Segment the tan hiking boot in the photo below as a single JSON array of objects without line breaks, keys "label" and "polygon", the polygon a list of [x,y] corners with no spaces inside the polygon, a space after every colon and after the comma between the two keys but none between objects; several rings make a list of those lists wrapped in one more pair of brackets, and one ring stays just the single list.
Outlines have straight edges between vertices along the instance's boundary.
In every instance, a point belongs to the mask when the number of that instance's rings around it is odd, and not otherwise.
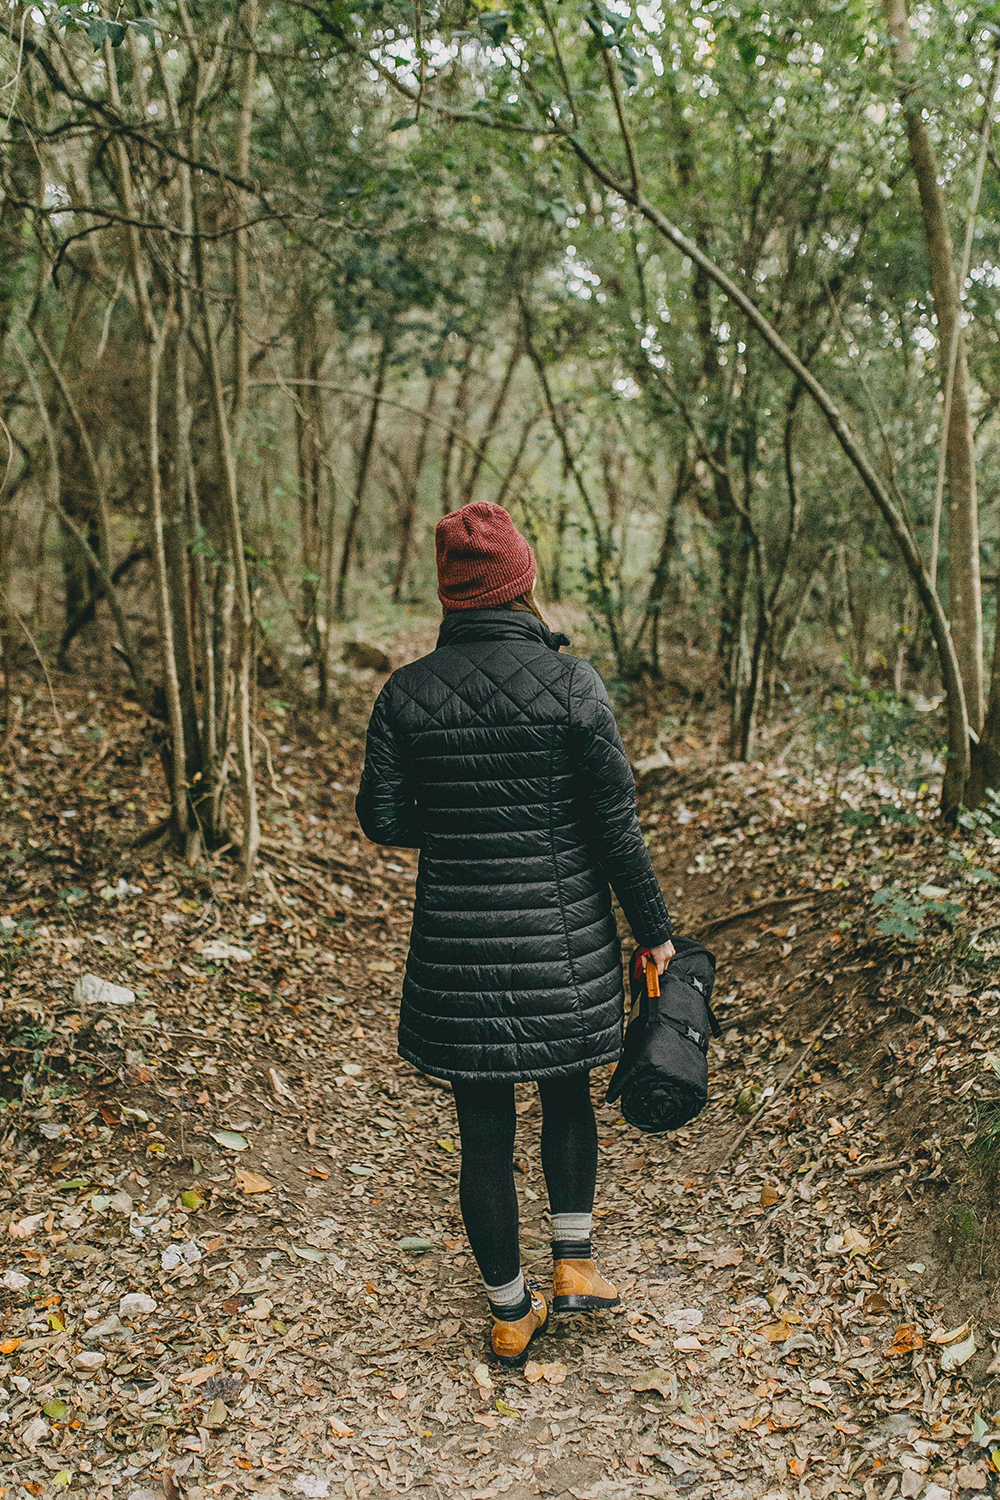
[{"label": "tan hiking boot", "polygon": [[555,1312],[586,1311],[619,1306],[621,1300],[615,1288],[598,1273],[593,1260],[556,1259],[554,1263],[553,1296],[553,1308]]},{"label": "tan hiking boot", "polygon": [[516,1321],[506,1321],[494,1316],[491,1338],[493,1353],[501,1365],[510,1368],[520,1367],[526,1360],[529,1346],[536,1335],[545,1331],[548,1321],[549,1311],[544,1297],[538,1291],[530,1290],[531,1305],[529,1311]]}]

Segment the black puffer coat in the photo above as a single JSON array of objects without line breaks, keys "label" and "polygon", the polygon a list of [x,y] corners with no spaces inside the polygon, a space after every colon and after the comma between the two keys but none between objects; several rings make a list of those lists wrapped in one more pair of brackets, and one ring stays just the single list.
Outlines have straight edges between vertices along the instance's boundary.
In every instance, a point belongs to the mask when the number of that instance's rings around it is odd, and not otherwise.
[{"label": "black puffer coat", "polygon": [[605,689],[590,663],[557,652],[564,642],[530,613],[488,608],[446,614],[435,651],[392,674],[373,708],[356,811],[364,831],[374,842],[421,849],[414,918],[402,997],[398,1051],[425,1072],[446,1079],[535,1080],[589,1069],[618,1058],[622,1039],[623,993],[620,947],[608,886],[610,881],[638,944],[651,947],[669,939],[672,927],[638,826],[633,779]]}]

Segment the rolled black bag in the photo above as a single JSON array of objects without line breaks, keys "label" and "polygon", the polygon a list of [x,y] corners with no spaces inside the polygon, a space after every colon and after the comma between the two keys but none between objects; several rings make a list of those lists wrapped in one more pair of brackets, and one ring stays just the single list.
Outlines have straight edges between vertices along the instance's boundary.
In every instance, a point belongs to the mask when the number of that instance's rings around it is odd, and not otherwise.
[{"label": "rolled black bag", "polygon": [[620,1060],[609,1083],[606,1099],[610,1103],[620,1098],[623,1117],[631,1126],[649,1134],[661,1134],[681,1127],[697,1116],[708,1100],[708,1035],[721,1033],[710,1004],[715,976],[715,957],[698,941],[676,936],[672,940],[677,953],[659,980],[659,995],[650,995],[646,975],[645,950],[635,949],[629,963],[632,1008]]}]

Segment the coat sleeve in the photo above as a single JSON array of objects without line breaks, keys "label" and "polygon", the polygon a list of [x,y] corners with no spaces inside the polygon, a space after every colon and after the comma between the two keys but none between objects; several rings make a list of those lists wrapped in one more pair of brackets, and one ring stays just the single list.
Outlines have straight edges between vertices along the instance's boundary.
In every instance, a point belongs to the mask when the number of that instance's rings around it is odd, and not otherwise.
[{"label": "coat sleeve", "polygon": [[415,792],[393,721],[391,702],[393,681],[390,677],[376,700],[367,731],[365,761],[355,808],[359,822],[366,836],[374,843],[399,847],[420,848],[421,837],[417,826]]},{"label": "coat sleeve", "polygon": [[607,692],[596,671],[582,660],[574,670],[570,685],[570,732],[578,758],[578,775],[584,818],[602,867],[638,944],[650,947],[665,943],[672,935],[671,921],[639,826],[634,781]]}]

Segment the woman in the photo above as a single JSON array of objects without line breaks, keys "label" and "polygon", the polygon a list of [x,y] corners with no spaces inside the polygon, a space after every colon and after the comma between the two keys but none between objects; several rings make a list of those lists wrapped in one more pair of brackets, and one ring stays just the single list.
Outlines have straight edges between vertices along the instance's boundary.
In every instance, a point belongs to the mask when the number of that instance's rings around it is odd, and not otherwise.
[{"label": "woman", "polygon": [[590,1243],[598,1145],[588,1074],[620,1055],[623,1017],[622,955],[608,887],[613,887],[639,946],[648,949],[661,973],[672,956],[671,924],[638,824],[633,780],[605,688],[588,662],[558,653],[568,638],[550,632],[534,605],[535,560],[529,544],[500,505],[476,501],[439,521],[436,538],[439,594],[445,612],[436,650],[391,675],[373,709],[356,809],[362,829],[376,843],[421,849],[414,918],[401,1004],[398,1051],[421,1070],[453,1084],[462,1150],[460,1202],[468,1239],[484,1280],[493,1318],[491,1345],[501,1364],[518,1366],[549,1318],[546,1297],[528,1288],[520,1268],[518,1206],[513,1177],[514,1083],[537,1082],[543,1111],[542,1160],[551,1211],[556,1312],[618,1306],[617,1291],[595,1269]]}]

